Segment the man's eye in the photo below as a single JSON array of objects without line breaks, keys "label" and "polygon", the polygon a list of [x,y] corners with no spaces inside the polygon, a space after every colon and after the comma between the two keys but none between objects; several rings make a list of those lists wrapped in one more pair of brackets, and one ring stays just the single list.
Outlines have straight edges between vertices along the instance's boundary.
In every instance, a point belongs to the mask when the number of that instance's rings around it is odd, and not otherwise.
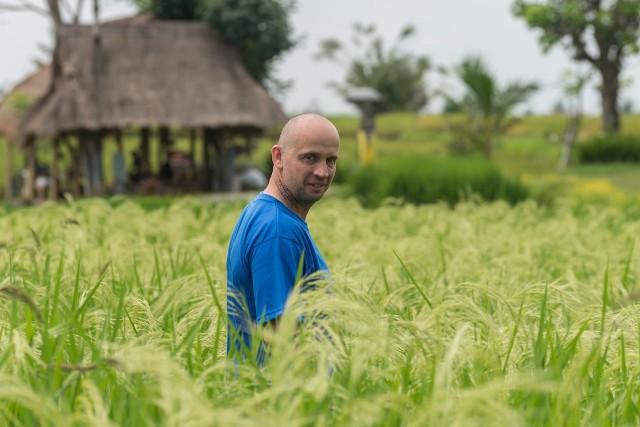
[{"label": "man's eye", "polygon": [[336,163],[337,159],[328,159],[327,162],[328,165],[332,167],[336,165]]}]

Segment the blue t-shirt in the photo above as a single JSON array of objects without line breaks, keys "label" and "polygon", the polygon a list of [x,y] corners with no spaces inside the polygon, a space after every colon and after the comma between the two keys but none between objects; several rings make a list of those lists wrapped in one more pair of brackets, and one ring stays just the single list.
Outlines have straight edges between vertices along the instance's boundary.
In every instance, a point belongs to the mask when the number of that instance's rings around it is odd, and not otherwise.
[{"label": "blue t-shirt", "polygon": [[227,351],[239,351],[242,355],[251,349],[251,329],[253,325],[263,324],[280,316],[283,312],[288,298],[295,284],[301,256],[303,260],[302,277],[306,277],[318,271],[328,271],[327,265],[310,235],[306,222],[277,199],[261,192],[243,211],[231,236],[227,257],[227,309],[229,321],[228,328]]}]

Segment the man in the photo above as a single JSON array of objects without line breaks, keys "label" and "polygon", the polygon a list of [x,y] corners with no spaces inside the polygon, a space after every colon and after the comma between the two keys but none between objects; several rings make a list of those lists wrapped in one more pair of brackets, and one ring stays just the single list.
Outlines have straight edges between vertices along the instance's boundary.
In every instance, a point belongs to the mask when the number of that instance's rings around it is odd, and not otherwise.
[{"label": "man", "polygon": [[335,174],[340,142],[338,131],[329,120],[316,114],[306,113],[297,116],[288,121],[283,128],[278,142],[271,150],[273,171],[266,188],[243,211],[231,236],[227,259],[227,308],[229,320],[227,347],[227,352],[237,358],[244,358],[257,351],[259,364],[264,361],[263,349],[251,349],[251,331],[255,326],[264,327],[268,330],[275,330],[297,278],[300,263],[302,278],[318,272],[328,272],[327,265],[311,237],[306,221],[309,210],[326,192]]}]

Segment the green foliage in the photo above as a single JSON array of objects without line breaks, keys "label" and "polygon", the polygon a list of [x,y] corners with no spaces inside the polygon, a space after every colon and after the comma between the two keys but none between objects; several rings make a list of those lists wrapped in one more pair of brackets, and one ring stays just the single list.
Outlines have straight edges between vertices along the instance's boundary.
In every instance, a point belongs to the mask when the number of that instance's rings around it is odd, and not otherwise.
[{"label": "green foliage", "polygon": [[430,62],[426,56],[416,56],[401,49],[401,44],[415,33],[415,28],[409,25],[403,28],[394,44],[389,49],[385,49],[385,42],[377,32],[375,25],[354,24],[352,41],[355,48],[363,50],[360,54],[351,54],[341,42],[335,39],[326,39],[321,42],[320,50],[316,55],[316,59],[326,59],[347,67],[347,73],[344,84],[333,81],[332,85],[342,97],[346,97],[350,89],[360,87],[371,87],[378,91],[383,97],[382,103],[378,107],[378,112],[397,111],[418,111],[426,105],[428,100],[424,78],[425,74],[430,68]]},{"label": "green foliage", "polygon": [[640,137],[628,135],[605,135],[593,138],[578,145],[578,156],[580,163],[601,163],[624,162],[640,163]]},{"label": "green foliage", "polygon": [[293,0],[132,0],[143,11],[152,12],[161,19],[192,20],[204,20],[227,41],[236,47],[246,68],[256,80],[262,83],[271,83],[278,88],[282,89],[286,87],[286,83],[280,82],[272,75],[272,64],[283,54],[295,46],[289,16],[294,6]]},{"label": "green foliage", "polygon": [[612,44],[623,50],[636,52],[638,48],[638,36],[637,32],[640,21],[640,0],[617,0],[605,2],[592,2],[580,0],[556,0],[532,2],[521,0],[514,0],[513,11],[516,16],[524,19],[530,27],[541,30],[540,41],[543,48],[547,51],[556,44],[563,42],[572,50],[574,58],[578,60],[585,60],[591,57],[585,44],[589,31],[598,29],[597,36],[608,46]]},{"label": "green foliage", "polygon": [[351,178],[352,191],[369,207],[376,207],[389,198],[393,198],[416,204],[446,202],[451,206],[468,199],[475,197],[488,201],[505,200],[512,204],[527,199],[527,190],[519,181],[503,176],[495,166],[485,160],[478,158],[450,158],[440,159],[434,158],[402,157],[357,169]]},{"label": "green foliage", "polygon": [[169,20],[196,20],[200,19],[201,7],[205,0],[131,0],[138,8],[142,12],[151,13],[160,19]]},{"label": "green foliage", "polygon": [[[638,203],[625,208],[566,202],[549,209],[526,201],[513,207],[501,202],[482,204],[385,206],[375,210],[363,209],[356,200],[326,199],[315,206],[307,221],[334,277],[331,294],[294,292],[271,346],[272,356],[267,366],[237,365],[226,358],[225,257],[230,232],[242,208],[242,203],[211,205],[192,199],[177,199],[164,209],[148,211],[125,197],[116,204],[97,199],[9,211],[0,207],[0,413],[2,424],[20,426],[174,426],[179,425],[280,426],[528,426],[639,425],[640,409],[637,403],[640,362],[638,284]],[[301,325],[296,322],[300,313],[327,313]]]},{"label": "green foliage", "polygon": [[160,19],[173,20],[195,20],[199,19],[200,8],[201,0],[133,0],[140,10],[146,12],[150,12]]},{"label": "green foliage", "polygon": [[26,113],[33,103],[34,101],[33,97],[26,93],[21,91],[18,91],[13,93],[4,100],[7,106],[9,106],[16,116],[19,117]]},{"label": "green foliage", "polygon": [[637,53],[639,49],[638,38],[640,26],[640,0],[585,1],[581,0],[558,0],[536,1],[515,0],[513,4],[513,13],[524,20],[530,28],[541,30],[540,43],[545,53],[554,46],[560,44],[570,51],[574,60],[585,61],[598,70],[602,79],[601,92],[603,104],[603,130],[607,132],[617,132],[620,126],[618,108],[618,100],[620,83],[619,78],[626,56]]},{"label": "green foliage", "polygon": [[[455,146],[460,147],[469,146],[483,153],[489,160],[492,156],[496,138],[504,133],[517,122],[513,115],[514,108],[526,101],[538,88],[538,84],[532,83],[511,82],[501,89],[495,78],[487,68],[481,57],[475,56],[466,57],[455,69],[456,74],[464,86],[465,93],[462,98],[458,100],[445,95],[447,99],[447,104],[446,108],[450,111],[463,111],[468,119],[461,123],[454,123],[453,127],[456,138]],[[457,151],[468,151],[458,147]]]},{"label": "green foliage", "polygon": [[203,14],[204,19],[226,39],[237,48],[247,69],[260,82],[266,82],[271,75],[272,65],[281,55],[295,46],[295,41],[292,35],[292,29],[289,19],[289,15],[293,9],[293,2],[288,0],[210,0],[205,2]]}]

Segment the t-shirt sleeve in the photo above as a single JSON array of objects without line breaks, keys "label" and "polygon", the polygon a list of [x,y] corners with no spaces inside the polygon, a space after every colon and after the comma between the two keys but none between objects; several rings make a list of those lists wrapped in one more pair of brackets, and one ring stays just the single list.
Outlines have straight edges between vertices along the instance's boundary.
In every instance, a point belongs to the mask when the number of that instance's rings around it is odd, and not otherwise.
[{"label": "t-shirt sleeve", "polygon": [[302,247],[289,239],[275,238],[255,247],[251,257],[253,286],[256,309],[256,316],[259,324],[275,319],[283,313],[287,299],[294,286],[299,262],[302,252]]}]

